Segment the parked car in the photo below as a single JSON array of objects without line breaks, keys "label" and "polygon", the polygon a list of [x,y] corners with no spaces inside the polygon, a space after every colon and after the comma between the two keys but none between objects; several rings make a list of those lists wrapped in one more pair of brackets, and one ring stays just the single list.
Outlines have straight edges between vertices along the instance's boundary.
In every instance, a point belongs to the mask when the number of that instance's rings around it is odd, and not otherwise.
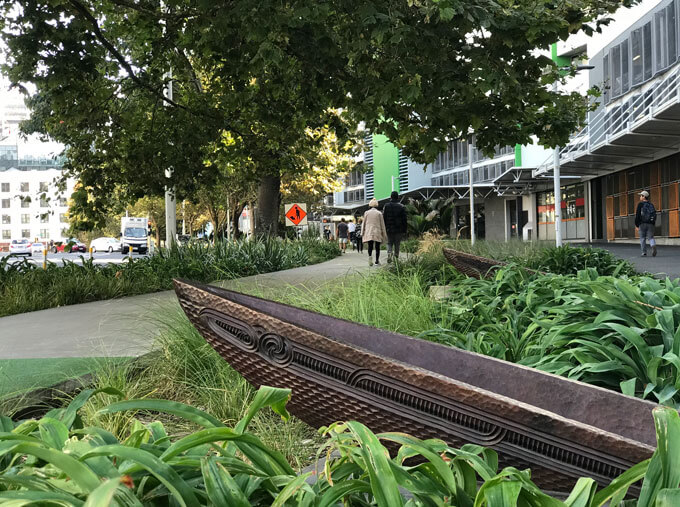
[{"label": "parked car", "polygon": [[31,247],[31,242],[26,239],[16,239],[11,241],[9,248],[9,254],[32,256]]},{"label": "parked car", "polygon": [[[87,248],[85,244],[75,238],[71,238],[65,242],[55,242],[52,248],[52,252],[55,253],[63,252],[68,253],[86,252]],[[70,249],[66,249],[70,246]]]},{"label": "parked car", "polygon": [[118,239],[110,237],[101,237],[94,239],[90,244],[91,249],[92,247],[93,252],[101,251],[101,252],[105,251],[110,253],[114,251],[121,251],[121,243]]},{"label": "parked car", "polygon": [[47,247],[45,244],[38,242],[34,243],[32,243],[31,248],[31,252],[32,254],[43,255],[44,251]]}]

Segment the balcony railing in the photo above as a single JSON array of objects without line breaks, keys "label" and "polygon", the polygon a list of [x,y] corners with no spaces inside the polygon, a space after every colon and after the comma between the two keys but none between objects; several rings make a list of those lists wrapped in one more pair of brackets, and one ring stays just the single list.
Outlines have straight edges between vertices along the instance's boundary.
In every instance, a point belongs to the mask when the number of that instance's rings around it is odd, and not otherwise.
[{"label": "balcony railing", "polygon": [[[643,123],[655,119],[656,114],[664,110],[669,106],[676,103],[679,94],[680,82],[680,63],[661,79],[655,82],[648,87],[631,93],[613,105],[601,108],[590,115],[588,124],[572,136],[568,144],[560,150],[560,162],[564,163],[592,153],[596,149],[604,145],[610,144],[611,140],[636,128]],[[535,174],[540,175],[551,171],[553,167],[553,155],[552,155],[536,169]]]}]

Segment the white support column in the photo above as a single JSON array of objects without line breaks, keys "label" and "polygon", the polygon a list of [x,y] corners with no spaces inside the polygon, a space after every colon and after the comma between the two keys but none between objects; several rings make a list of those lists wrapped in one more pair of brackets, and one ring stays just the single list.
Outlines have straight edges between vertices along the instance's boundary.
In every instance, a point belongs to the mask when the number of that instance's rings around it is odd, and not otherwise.
[{"label": "white support column", "polygon": [[591,185],[592,180],[588,180],[588,181],[584,183],[585,213],[586,226],[585,229],[585,240],[588,244],[592,242],[593,235],[593,231],[591,203],[591,195],[592,190]]},{"label": "white support column", "polygon": [[555,235],[556,246],[558,247],[562,246],[562,227],[561,204],[560,163],[559,147],[555,147],[554,152],[554,191],[555,199],[554,197],[555,207]]},{"label": "white support column", "polygon": [[474,149],[472,139],[473,141],[472,135],[469,140],[469,147],[468,151],[469,155],[469,192],[470,214],[470,232],[471,244],[474,245],[475,243],[475,223],[474,200],[474,192],[473,169],[473,155]]}]

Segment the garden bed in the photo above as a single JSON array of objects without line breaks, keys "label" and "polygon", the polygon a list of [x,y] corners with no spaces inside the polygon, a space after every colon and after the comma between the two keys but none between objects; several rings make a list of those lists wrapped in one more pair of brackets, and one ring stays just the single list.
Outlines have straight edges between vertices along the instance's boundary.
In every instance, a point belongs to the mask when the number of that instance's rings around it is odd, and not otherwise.
[{"label": "garden bed", "polygon": [[159,250],[156,255],[118,264],[96,264],[90,260],[83,259],[82,265],[67,261],[61,266],[49,262],[46,270],[27,261],[11,264],[8,257],[0,258],[0,317],[61,306],[142,294],[171,289],[173,278],[185,278],[206,282],[211,282],[288,269],[329,260],[339,255],[340,251],[336,243],[312,239],[297,241],[283,241],[276,239],[234,242],[220,242],[210,246],[175,246],[168,250]]}]

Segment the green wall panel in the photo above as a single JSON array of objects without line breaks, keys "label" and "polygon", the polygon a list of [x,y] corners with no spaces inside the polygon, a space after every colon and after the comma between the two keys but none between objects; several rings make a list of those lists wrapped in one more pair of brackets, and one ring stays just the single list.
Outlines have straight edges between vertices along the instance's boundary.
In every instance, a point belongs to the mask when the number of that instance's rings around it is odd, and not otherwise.
[{"label": "green wall panel", "polygon": [[374,177],[374,197],[379,200],[389,197],[392,190],[392,177],[394,177],[394,190],[400,191],[398,179],[399,175],[399,157],[397,147],[390,143],[385,135],[373,135],[373,155]]}]

